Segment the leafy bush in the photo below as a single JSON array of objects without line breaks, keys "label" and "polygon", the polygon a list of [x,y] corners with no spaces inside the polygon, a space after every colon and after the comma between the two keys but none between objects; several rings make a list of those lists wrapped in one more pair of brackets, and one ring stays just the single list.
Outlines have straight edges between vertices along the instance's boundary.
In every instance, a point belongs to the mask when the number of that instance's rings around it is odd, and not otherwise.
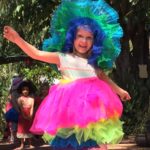
[{"label": "leafy bush", "polygon": [[126,71],[126,72],[124,75],[124,80],[122,80],[116,76],[115,72],[111,73],[113,74],[111,75],[118,84],[129,92],[132,98],[131,101],[127,102],[123,102],[124,109],[122,119],[124,122],[124,130],[126,134],[130,134],[143,133],[145,129],[145,125],[146,121],[150,119],[150,77],[146,79],[141,79],[138,77],[139,76],[134,74],[130,71]]}]

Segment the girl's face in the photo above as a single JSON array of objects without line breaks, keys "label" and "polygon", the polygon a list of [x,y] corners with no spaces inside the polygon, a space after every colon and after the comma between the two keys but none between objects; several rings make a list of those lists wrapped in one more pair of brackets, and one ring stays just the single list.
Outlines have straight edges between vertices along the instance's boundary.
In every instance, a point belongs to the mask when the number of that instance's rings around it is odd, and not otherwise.
[{"label": "girl's face", "polygon": [[24,96],[28,96],[29,94],[29,88],[25,86],[25,87],[22,88],[22,95]]},{"label": "girl's face", "polygon": [[85,54],[89,52],[93,44],[93,34],[90,32],[84,29],[80,28],[77,30],[75,41],[74,39],[74,47],[77,52],[81,54]]},{"label": "girl's face", "polygon": [[42,96],[46,96],[48,93],[49,88],[47,86],[43,86],[42,88],[41,86],[41,92]]}]

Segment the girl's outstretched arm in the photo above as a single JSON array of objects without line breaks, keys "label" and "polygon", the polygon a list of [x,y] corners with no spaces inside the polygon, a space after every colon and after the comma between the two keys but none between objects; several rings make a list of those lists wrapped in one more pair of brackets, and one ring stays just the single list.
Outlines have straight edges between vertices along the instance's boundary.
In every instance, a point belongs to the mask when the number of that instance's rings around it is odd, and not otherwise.
[{"label": "girl's outstretched arm", "polygon": [[60,61],[59,63],[59,58],[57,53],[51,52],[47,52],[39,50],[30,44],[28,43],[22,38],[20,36],[13,28],[9,26],[6,26],[5,25],[3,34],[4,38],[5,38],[19,46],[25,53],[34,59],[46,62],[55,64],[59,65]]},{"label": "girl's outstretched arm", "polygon": [[109,85],[115,93],[117,93],[120,97],[122,101],[130,100],[131,98],[131,97],[128,92],[120,87],[107,76],[103,71],[99,70],[98,70],[97,74],[98,72],[98,77],[102,80],[109,84]]}]

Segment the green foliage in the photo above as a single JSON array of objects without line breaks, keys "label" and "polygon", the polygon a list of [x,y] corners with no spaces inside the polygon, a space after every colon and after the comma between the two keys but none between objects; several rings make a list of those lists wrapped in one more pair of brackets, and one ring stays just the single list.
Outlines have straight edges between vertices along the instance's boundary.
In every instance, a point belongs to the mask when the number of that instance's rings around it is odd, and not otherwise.
[{"label": "green foliage", "polygon": [[149,57],[148,41],[147,36],[149,31],[150,23],[150,1],[148,0],[108,0],[119,13],[120,18],[120,22],[123,28],[124,32],[124,36],[122,40],[122,51],[120,56],[117,61],[116,69],[113,73],[113,79],[122,87],[127,90],[131,94],[132,98],[130,102],[124,103],[123,119],[125,123],[124,125],[126,134],[136,133],[140,132],[144,132],[145,122],[149,119],[148,117],[150,113],[149,109],[150,86],[149,81],[150,83],[150,77],[147,79],[141,79],[137,76],[139,72],[138,67],[139,64],[147,64],[148,70],[149,71],[150,61]]},{"label": "green foliage", "polygon": [[124,130],[126,134],[133,134],[140,133],[144,133],[146,121],[150,119],[150,94],[149,96],[150,90],[150,77],[146,79],[141,79],[138,77],[138,73],[137,75],[134,75],[132,71],[128,70],[127,72],[126,70],[124,77],[125,75],[124,81],[120,80],[122,79],[116,76],[115,72],[111,73],[113,74],[111,75],[118,84],[129,92],[131,96],[131,101],[123,102],[124,109],[123,111],[123,115],[121,119],[125,122],[124,126]]},{"label": "green foliage", "polygon": [[130,134],[131,133],[143,133],[144,131],[146,121],[150,119],[149,115],[150,111],[149,112],[150,104],[150,95],[149,97],[150,89],[150,78],[148,79],[141,79],[135,80],[134,78],[130,78],[129,85],[128,89],[131,93],[132,98],[131,102],[127,103],[124,104],[124,115],[123,119],[124,119],[126,123],[125,124],[126,128],[125,129],[126,133]]},{"label": "green foliage", "polygon": [[56,79],[60,78],[60,76],[59,72],[52,67],[52,65],[49,65],[49,64],[36,61],[32,60],[34,61],[29,62],[31,63],[29,64],[24,63],[24,62],[19,65],[21,66],[20,69],[18,71],[21,75],[28,79],[32,80],[37,87],[39,87],[42,81],[43,82],[45,80],[51,84],[55,83],[54,82],[54,79]]},{"label": "green foliage", "polygon": [[0,93],[0,133],[2,133],[5,127],[4,128],[5,122],[4,118],[5,106],[7,99],[9,91],[11,80],[14,73],[15,67],[18,65],[14,65],[10,64],[8,65],[0,65],[0,80],[1,78],[0,83],[0,90],[1,88]]},{"label": "green foliage", "polygon": [[[47,37],[48,35],[49,26],[50,24],[51,14],[53,10],[58,4],[61,1],[57,0],[49,0],[51,1],[43,0],[12,0],[14,1],[6,0],[1,0],[0,3],[0,11],[1,9],[0,18],[1,18],[0,25],[0,56],[18,56],[24,53],[17,47],[17,46],[10,42],[2,38],[3,30],[4,25],[9,25],[16,29],[22,37],[30,43],[34,45],[38,48],[41,49],[43,39]],[[20,62],[16,63],[4,65],[1,65],[0,79],[1,79],[0,85],[1,89],[0,106],[1,107],[0,112],[0,128],[2,129],[4,125],[4,116],[3,118],[5,104],[7,100],[7,96],[9,91],[9,89],[13,75],[16,73],[20,74],[26,78],[32,80],[38,88],[40,84],[40,80],[41,76],[43,76],[51,83],[53,82],[54,78],[58,78],[59,74],[50,66],[47,64],[42,63],[38,62],[31,62],[34,64],[28,64],[25,62]]]},{"label": "green foliage", "polygon": [[[54,1],[50,0],[49,1],[45,0],[18,0],[11,1],[7,0],[0,2],[1,13],[0,15],[1,19],[0,26],[0,35],[2,35],[3,27],[5,25],[10,25],[16,29],[23,38],[34,45],[38,48],[41,48],[41,44],[43,40],[48,32],[49,26],[50,24],[51,14],[54,8],[58,5],[59,1],[59,0]],[[11,55],[18,54],[22,54],[18,47],[11,43],[4,40],[2,40],[2,46],[0,50],[0,56]]]},{"label": "green foliage", "polygon": [[4,128],[5,122],[4,116],[5,110],[5,104],[6,104],[9,91],[11,84],[12,78],[16,73],[23,76],[24,78],[29,79],[34,83],[37,88],[37,90],[39,89],[42,81],[45,81],[40,79],[42,78],[43,76],[45,80],[51,84],[53,83],[55,78],[59,78],[60,76],[58,72],[53,69],[49,64],[44,63],[35,61],[30,61],[32,62],[21,62],[3,65],[0,65],[0,71],[1,69],[0,76],[0,80],[1,78],[0,85],[1,90],[0,97],[0,134],[2,134],[5,127]]}]

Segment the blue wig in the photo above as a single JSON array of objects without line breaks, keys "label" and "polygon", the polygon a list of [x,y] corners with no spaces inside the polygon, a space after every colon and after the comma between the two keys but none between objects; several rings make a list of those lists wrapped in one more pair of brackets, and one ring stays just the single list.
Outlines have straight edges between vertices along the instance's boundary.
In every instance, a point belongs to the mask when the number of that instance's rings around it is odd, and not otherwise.
[{"label": "blue wig", "polygon": [[[74,44],[74,40],[75,40],[78,27],[82,27],[82,25],[84,30],[84,26],[88,26],[89,30],[93,33],[94,40],[93,45],[91,49],[91,54],[88,59],[88,63],[95,67],[97,67],[97,60],[96,62],[98,55],[99,57],[102,51],[103,41],[103,40],[105,36],[104,32],[102,31],[100,27],[97,23],[97,22],[91,19],[86,17],[81,17],[83,18],[77,18],[70,21],[68,30],[66,36],[65,42],[62,51],[64,53],[71,53],[73,52]],[[86,28],[85,30],[87,30]]]}]

